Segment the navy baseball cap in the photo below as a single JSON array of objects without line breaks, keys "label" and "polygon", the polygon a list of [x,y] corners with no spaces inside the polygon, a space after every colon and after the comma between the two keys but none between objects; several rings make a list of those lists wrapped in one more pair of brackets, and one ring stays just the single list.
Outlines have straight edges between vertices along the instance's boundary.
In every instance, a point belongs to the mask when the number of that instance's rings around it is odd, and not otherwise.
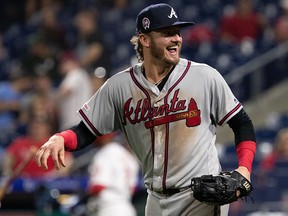
[{"label": "navy baseball cap", "polygon": [[138,15],[136,21],[136,32],[141,33],[146,33],[155,30],[168,27],[177,26],[182,27],[186,27],[194,25],[194,22],[185,22],[179,21],[179,19],[175,11],[170,5],[164,3],[160,3],[158,4],[153,4],[143,9]]}]

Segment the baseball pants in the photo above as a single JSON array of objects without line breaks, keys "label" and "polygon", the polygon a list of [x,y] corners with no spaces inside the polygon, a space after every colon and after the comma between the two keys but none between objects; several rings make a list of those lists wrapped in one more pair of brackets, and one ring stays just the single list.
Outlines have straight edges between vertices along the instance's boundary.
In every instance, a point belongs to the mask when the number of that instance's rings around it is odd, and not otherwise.
[{"label": "baseball pants", "polygon": [[225,205],[220,207],[218,206],[214,206],[199,202],[193,197],[193,193],[190,189],[174,194],[170,196],[163,195],[152,191],[148,189],[148,195],[145,210],[145,215],[148,216],[228,216],[229,205]]}]

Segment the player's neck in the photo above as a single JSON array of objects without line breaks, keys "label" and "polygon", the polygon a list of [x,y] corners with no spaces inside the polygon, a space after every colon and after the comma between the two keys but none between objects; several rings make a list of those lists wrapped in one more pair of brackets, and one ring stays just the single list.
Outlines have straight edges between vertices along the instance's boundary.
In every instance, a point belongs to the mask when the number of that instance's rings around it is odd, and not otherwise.
[{"label": "player's neck", "polygon": [[162,80],[165,79],[165,78],[174,67],[173,65],[169,67],[164,68],[159,66],[147,65],[143,64],[142,67],[142,72],[144,76],[145,76],[148,81],[156,85],[160,83],[161,83]]}]

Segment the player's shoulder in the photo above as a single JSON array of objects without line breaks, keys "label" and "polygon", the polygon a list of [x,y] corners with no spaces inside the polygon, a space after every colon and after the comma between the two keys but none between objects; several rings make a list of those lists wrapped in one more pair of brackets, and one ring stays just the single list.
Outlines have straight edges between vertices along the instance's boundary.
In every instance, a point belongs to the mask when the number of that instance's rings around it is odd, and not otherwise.
[{"label": "player's shoulder", "polygon": [[215,68],[210,65],[206,63],[202,63],[193,61],[190,61],[190,66],[193,70],[197,69],[198,70],[212,72],[218,71]]},{"label": "player's shoulder", "polygon": [[178,67],[182,67],[186,68],[188,65],[190,69],[194,70],[198,70],[215,71],[216,69],[209,65],[205,63],[195,62],[195,61],[184,58],[180,58],[180,61],[178,63]]},{"label": "player's shoulder", "polygon": [[197,76],[207,76],[212,77],[217,76],[221,76],[220,72],[217,69],[210,65],[206,63],[202,63],[189,60],[186,60],[190,63],[190,67],[189,70],[193,73],[197,74]]}]

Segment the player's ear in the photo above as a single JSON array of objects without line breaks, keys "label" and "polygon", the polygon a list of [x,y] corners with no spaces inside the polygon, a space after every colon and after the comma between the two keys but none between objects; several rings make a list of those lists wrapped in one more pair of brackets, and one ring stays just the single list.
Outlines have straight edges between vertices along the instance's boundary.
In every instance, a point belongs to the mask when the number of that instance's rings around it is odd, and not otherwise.
[{"label": "player's ear", "polygon": [[143,47],[149,47],[150,45],[150,37],[146,34],[140,34],[139,36],[139,40]]}]

